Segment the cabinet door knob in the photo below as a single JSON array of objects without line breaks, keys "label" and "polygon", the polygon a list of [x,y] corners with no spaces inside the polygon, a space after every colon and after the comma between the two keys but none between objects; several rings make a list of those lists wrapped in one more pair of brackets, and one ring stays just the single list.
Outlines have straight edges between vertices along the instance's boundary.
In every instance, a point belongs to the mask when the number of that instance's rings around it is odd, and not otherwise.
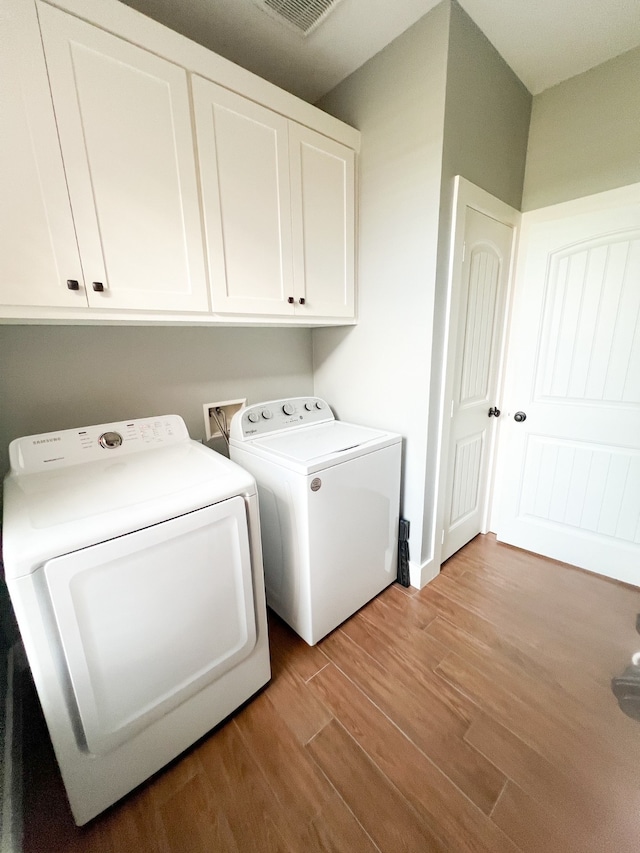
[{"label": "cabinet door knob", "polygon": [[295,301],[293,296],[289,296],[287,301],[288,301],[289,304],[293,304],[294,302]]},{"label": "cabinet door knob", "polygon": [[299,304],[304,305],[305,303],[305,299],[306,298],[302,297],[300,298],[299,299]]},{"label": "cabinet door knob", "polygon": [[78,291],[79,289],[79,284],[78,280],[67,280],[67,286],[69,290],[74,291]]},{"label": "cabinet door knob", "polygon": [[95,292],[103,292],[104,290],[104,284],[101,282],[92,282],[92,287]]}]

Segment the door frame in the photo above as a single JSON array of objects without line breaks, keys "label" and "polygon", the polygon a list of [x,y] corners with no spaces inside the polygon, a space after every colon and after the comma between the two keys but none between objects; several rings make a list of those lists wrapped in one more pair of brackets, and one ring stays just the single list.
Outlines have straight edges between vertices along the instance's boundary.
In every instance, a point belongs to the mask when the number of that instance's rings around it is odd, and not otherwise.
[{"label": "door frame", "polygon": [[[449,253],[443,358],[439,407],[440,413],[438,439],[434,550],[434,563],[440,571],[447,484],[446,480],[450,446],[449,415],[453,401],[454,376],[464,252],[464,240],[466,221],[466,208],[470,207],[482,214],[513,228],[513,241],[508,275],[504,314],[500,328],[501,341],[499,351],[496,405],[500,407],[503,392],[507,336],[513,293],[513,286],[521,213],[458,174],[454,180],[451,231]],[[500,425],[499,420],[488,450],[489,462],[482,533],[489,530],[493,494],[494,490],[496,450]]]}]

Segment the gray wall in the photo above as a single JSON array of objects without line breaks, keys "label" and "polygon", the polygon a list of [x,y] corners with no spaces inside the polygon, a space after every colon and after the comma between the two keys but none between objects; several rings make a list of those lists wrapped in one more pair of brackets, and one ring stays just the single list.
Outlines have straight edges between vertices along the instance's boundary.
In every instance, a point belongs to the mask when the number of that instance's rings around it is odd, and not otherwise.
[{"label": "gray wall", "polygon": [[396,431],[404,436],[402,511],[411,521],[411,562],[421,564],[421,551],[430,363],[441,172],[449,13],[449,4],[443,2],[321,100],[319,106],[362,131],[359,183],[358,325],[351,330],[323,329],[313,330],[315,391],[334,403],[340,418]]},{"label": "gray wall", "polygon": [[640,46],[544,92],[534,97],[522,210],[531,210],[640,181]]},{"label": "gray wall", "polygon": [[86,425],[170,413],[182,415],[193,439],[204,438],[203,403],[246,397],[251,402],[312,392],[311,339],[308,329],[240,329],[191,327],[169,328],[151,327],[23,326],[0,325],[0,469],[8,468],[7,448],[9,441],[18,436]]},{"label": "gray wall", "polygon": [[520,206],[531,96],[464,11],[455,3],[446,0],[321,100],[318,106],[361,129],[359,271],[359,326],[350,330],[313,330],[315,390],[335,403],[341,417],[392,429],[406,436],[402,511],[411,521],[411,562],[425,568],[434,557],[434,489],[438,445],[439,397],[446,299],[448,245],[453,175],[460,174],[510,204]]},{"label": "gray wall", "polygon": [[448,183],[457,173],[518,210],[521,206],[532,97],[523,84],[463,9],[454,1],[451,11],[447,72],[443,162],[443,192],[448,194]]},{"label": "gray wall", "polygon": [[463,9],[455,1],[451,5],[445,105],[437,279],[434,312],[434,328],[431,370],[428,433],[430,437],[427,458],[424,506],[433,509],[423,532],[423,554],[433,554],[439,560],[440,537],[435,529],[439,462],[437,435],[440,427],[441,413],[438,403],[442,389],[446,311],[454,177],[460,175],[506,203],[519,210],[521,205],[532,97],[530,93]]}]

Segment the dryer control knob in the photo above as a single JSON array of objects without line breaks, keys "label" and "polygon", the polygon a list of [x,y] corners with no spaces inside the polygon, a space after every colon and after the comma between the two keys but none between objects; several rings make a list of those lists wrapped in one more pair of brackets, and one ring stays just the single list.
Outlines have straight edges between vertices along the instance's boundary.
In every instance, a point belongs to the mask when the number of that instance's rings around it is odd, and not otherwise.
[{"label": "dryer control knob", "polygon": [[295,410],[295,408],[292,403],[287,403],[283,405],[282,409],[284,413],[284,414],[289,416],[294,414]]},{"label": "dryer control knob", "polygon": [[314,408],[314,404],[311,402],[306,402],[304,408],[308,411],[312,411]]},{"label": "dryer control knob", "polygon": [[264,409],[261,414],[263,418],[268,420],[272,418],[272,412],[268,409]]},{"label": "dryer control knob", "polygon": [[324,403],[321,401],[317,401],[315,405],[318,410],[319,408],[319,410],[324,408]]},{"label": "dryer control knob", "polygon": [[247,417],[248,419],[251,423],[255,423],[259,421],[259,415],[255,412],[250,412]]}]

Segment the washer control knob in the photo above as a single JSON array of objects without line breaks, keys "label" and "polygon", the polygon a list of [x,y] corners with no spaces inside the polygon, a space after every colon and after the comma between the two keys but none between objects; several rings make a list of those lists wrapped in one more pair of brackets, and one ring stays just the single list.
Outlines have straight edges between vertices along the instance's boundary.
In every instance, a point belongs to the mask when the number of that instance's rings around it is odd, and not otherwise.
[{"label": "washer control knob", "polygon": [[320,410],[324,408],[325,403],[319,400],[315,403],[316,409]]},{"label": "washer control knob", "polygon": [[257,423],[260,419],[258,414],[257,413],[252,411],[247,416],[248,421],[252,423]]},{"label": "washer control knob", "polygon": [[264,409],[261,414],[263,418],[267,420],[272,418],[272,412],[268,409]]},{"label": "washer control knob", "polygon": [[282,409],[284,413],[284,414],[289,416],[294,414],[295,410],[295,409],[294,405],[290,403],[287,403],[283,405]]},{"label": "washer control knob", "polygon": [[306,402],[304,406],[307,411],[312,411],[314,408],[314,404],[311,402]]}]

